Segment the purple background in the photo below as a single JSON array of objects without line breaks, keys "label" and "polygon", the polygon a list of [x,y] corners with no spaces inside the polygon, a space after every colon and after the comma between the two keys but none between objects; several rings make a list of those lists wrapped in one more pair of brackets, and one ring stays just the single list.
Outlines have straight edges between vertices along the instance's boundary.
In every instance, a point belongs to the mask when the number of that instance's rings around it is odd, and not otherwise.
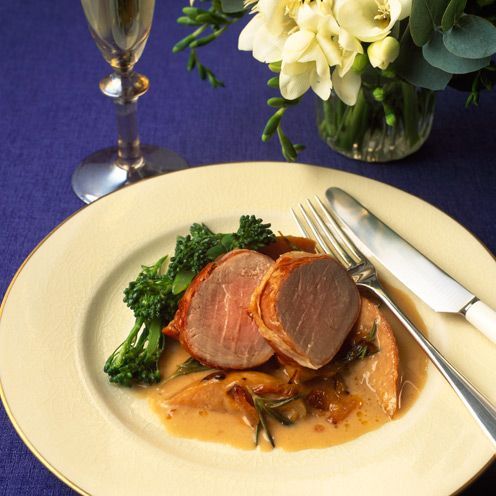
[{"label": "purple background", "polygon": [[[67,216],[82,206],[70,188],[71,174],[78,161],[94,150],[111,145],[116,138],[112,105],[98,91],[98,80],[110,71],[90,38],[79,2],[63,0],[0,0],[1,33],[0,45],[5,50],[1,58],[0,107],[4,143],[0,157],[0,254],[0,296],[4,293],[18,266],[42,238]],[[201,50],[202,59],[226,82],[226,89],[214,90],[185,70],[186,55],[171,55],[171,46],[188,31],[174,22],[187,0],[157,2],[153,31],[138,68],[151,79],[151,91],[140,100],[140,128],[143,141],[166,146],[182,154],[192,166],[220,162],[281,159],[276,141],[264,145],[258,138],[270,111],[263,102],[274,93],[265,86],[269,71],[248,54],[236,52],[237,25],[212,47]],[[414,156],[390,165],[369,165],[348,160],[332,152],[317,137],[314,119],[314,99],[310,93],[285,126],[288,135],[309,147],[300,160],[307,163],[328,166],[380,180],[416,195],[445,211],[477,236],[492,252],[496,252],[496,171],[495,162],[496,142],[495,125],[496,93],[482,95],[480,108],[464,109],[464,95],[451,90],[439,95],[435,124],[429,142]],[[66,495],[74,493],[50,473],[34,458],[15,433],[2,407],[0,407],[0,495]],[[488,494],[496,481],[495,463],[463,495]]]}]

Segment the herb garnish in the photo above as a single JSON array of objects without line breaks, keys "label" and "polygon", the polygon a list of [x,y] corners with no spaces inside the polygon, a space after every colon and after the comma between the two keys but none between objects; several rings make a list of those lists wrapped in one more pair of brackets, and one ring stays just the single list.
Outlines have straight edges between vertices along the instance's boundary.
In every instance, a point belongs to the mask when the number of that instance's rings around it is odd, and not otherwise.
[{"label": "herb garnish", "polygon": [[377,332],[377,323],[375,319],[372,326],[372,327],[369,333],[365,339],[369,342],[373,342],[375,340]]},{"label": "herb garnish", "polygon": [[255,429],[254,438],[255,445],[258,445],[259,434],[261,429],[263,429],[272,447],[275,447],[275,443],[267,422],[267,416],[270,416],[283,425],[288,426],[294,424],[294,421],[279,412],[277,409],[290,403],[299,398],[299,395],[295,395],[288,398],[281,398],[271,399],[262,397],[251,391],[250,392],[254,406],[260,419]]},{"label": "herb garnish", "polygon": [[367,336],[354,343],[345,353],[341,354],[337,359],[342,363],[350,363],[356,360],[361,360],[378,352],[379,348],[373,343],[375,340],[377,332],[377,322],[374,320],[372,327]]},{"label": "herb garnish", "polygon": [[204,371],[211,370],[211,368],[201,363],[192,357],[190,357],[185,361],[177,366],[176,370],[173,374],[166,378],[164,382],[167,382],[178,377],[186,375],[193,373]]}]

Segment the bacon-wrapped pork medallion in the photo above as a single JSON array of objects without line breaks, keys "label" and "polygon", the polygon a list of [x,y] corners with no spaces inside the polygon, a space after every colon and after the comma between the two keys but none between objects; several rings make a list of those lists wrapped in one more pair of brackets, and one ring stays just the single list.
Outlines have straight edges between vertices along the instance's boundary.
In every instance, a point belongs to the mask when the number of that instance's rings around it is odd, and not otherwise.
[{"label": "bacon-wrapped pork medallion", "polygon": [[234,250],[207,265],[195,278],[186,291],[181,300],[175,318],[163,331],[167,335],[178,338],[190,355],[202,363],[213,368],[230,369],[246,369],[255,367],[264,363],[273,355],[273,350],[259,332],[258,327],[249,314],[248,307],[252,293],[264,275],[274,262],[270,257],[251,250]]},{"label": "bacon-wrapped pork medallion", "polygon": [[357,287],[344,268],[330,256],[300,252],[290,252],[280,256],[276,262],[268,271],[253,294],[250,306],[250,310],[262,334],[270,343],[278,355],[282,355],[305,367],[318,369],[328,363],[337,353],[357,319],[360,309],[360,297]]}]

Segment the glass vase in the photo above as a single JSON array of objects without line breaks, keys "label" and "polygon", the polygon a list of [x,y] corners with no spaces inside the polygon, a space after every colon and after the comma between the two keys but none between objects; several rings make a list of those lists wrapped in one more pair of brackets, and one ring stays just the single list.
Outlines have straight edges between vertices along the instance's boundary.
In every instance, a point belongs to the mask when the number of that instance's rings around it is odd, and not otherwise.
[{"label": "glass vase", "polygon": [[436,97],[432,91],[417,87],[395,78],[386,78],[378,75],[363,79],[355,106],[349,106],[343,103],[334,92],[327,101],[318,100],[317,117],[320,136],[333,149],[341,154],[354,159],[369,162],[387,162],[401,159],[417,151],[427,139],[432,127]]}]

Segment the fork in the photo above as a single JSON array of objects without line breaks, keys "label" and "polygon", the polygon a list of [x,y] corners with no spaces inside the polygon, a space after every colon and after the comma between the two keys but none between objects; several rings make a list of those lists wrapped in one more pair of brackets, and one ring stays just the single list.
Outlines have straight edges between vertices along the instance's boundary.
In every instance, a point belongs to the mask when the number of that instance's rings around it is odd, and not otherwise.
[{"label": "fork", "polygon": [[305,207],[301,202],[298,206],[299,213],[291,209],[294,219],[303,235],[316,241],[321,251],[334,256],[345,268],[358,286],[366,288],[371,291],[384,302],[412,336],[454,390],[458,396],[496,448],[496,409],[485,396],[481,393],[454,367],[443,356],[403,313],[399,307],[390,299],[381,286],[374,266],[361,252],[343,231],[329,209],[324,204],[316,195],[315,200],[317,207],[307,198]]}]

